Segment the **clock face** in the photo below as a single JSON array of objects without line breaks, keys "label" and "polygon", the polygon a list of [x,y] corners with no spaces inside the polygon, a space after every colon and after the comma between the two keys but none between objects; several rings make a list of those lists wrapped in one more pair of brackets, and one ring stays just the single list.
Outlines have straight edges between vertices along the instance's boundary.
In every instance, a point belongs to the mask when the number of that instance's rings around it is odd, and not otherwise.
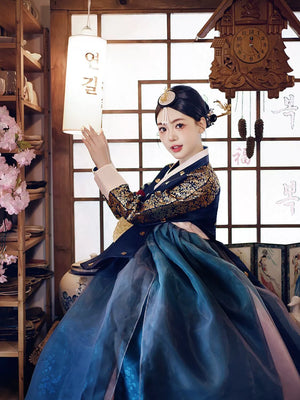
[{"label": "clock face", "polygon": [[269,45],[267,36],[264,31],[254,27],[248,27],[250,28],[245,28],[238,32],[234,39],[233,44],[233,49],[237,57],[242,61],[246,63],[256,63],[260,61],[264,58],[268,51]]}]

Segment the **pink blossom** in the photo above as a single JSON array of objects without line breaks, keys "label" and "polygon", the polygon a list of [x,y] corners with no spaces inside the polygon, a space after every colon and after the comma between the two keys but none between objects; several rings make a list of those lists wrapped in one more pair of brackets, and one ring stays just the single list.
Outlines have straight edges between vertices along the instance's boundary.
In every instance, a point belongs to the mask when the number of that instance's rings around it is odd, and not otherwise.
[{"label": "pink blossom", "polygon": [[26,166],[30,165],[31,161],[36,157],[35,151],[32,149],[27,149],[14,155],[13,157],[17,162],[19,165],[20,166]]},{"label": "pink blossom", "polygon": [[6,270],[3,266],[2,257],[0,260],[0,274],[4,274]]},{"label": "pink blossom", "polygon": [[8,265],[15,263],[17,261],[18,257],[13,255],[9,255],[6,253],[5,252],[4,262],[7,266]]},{"label": "pink blossom", "polygon": [[0,283],[4,283],[7,282],[7,277],[3,274],[5,273],[5,269],[0,269]]},{"label": "pink blossom", "polygon": [[2,117],[0,120],[0,134],[1,134],[3,135],[9,127],[8,126],[5,122],[2,121]]},{"label": "pink blossom", "polygon": [[[29,195],[26,189],[26,182],[20,182],[20,169],[13,165],[8,165],[5,158],[0,153],[0,207],[3,207],[10,215],[17,214],[26,208],[29,203]],[[0,109],[0,147],[10,151],[14,151],[19,147],[19,152],[12,157],[16,160],[19,167],[30,165],[32,159],[36,157],[34,150],[24,149],[24,143],[22,143],[22,132],[14,117],[10,116],[6,106],[2,106]]]},{"label": "pink blossom", "polygon": [[23,210],[28,206],[30,200],[29,195],[26,189],[26,183],[24,180],[16,189],[10,192],[3,193],[5,194],[0,197],[0,206],[4,207],[8,213],[8,214],[12,215],[13,214],[17,214]]},{"label": "pink blossom", "polygon": [[21,140],[22,136],[22,132],[19,126],[14,118],[10,116],[6,106],[2,106],[0,109],[0,148],[2,148],[10,151],[14,151],[17,146],[17,140]]},{"label": "pink blossom", "polygon": [[9,265],[16,262],[18,258],[17,257],[12,255],[8,255],[7,253],[1,253],[0,256],[0,283],[8,282],[7,281],[7,276],[5,276],[5,274],[6,268],[4,268],[4,264],[7,265]]},{"label": "pink blossom", "polygon": [[0,127],[0,148],[2,148],[11,151],[15,150],[17,148],[15,132],[9,127],[9,128],[6,132],[5,130],[1,136],[1,125]]},{"label": "pink blossom", "polygon": [[[7,164],[6,158],[0,155],[0,207],[3,207],[9,215],[17,214],[26,208],[29,203],[30,198],[26,188],[26,181],[20,181],[20,169],[16,166]],[[6,106],[2,106],[0,109],[0,148],[15,152],[18,147],[20,149],[19,153],[15,154],[13,158],[15,159],[20,167],[29,165],[35,156],[34,150],[23,150],[24,148],[22,141],[23,135],[21,130],[14,118],[10,116]],[[7,277],[5,274],[4,264],[9,265],[17,261],[17,257],[6,253],[2,251],[0,254],[0,283],[3,283],[7,281]],[[5,218],[0,227],[0,232],[5,232],[11,229],[13,223]]]},{"label": "pink blossom", "polygon": [[[21,133],[21,130],[15,119],[9,115],[9,112],[6,106],[2,106],[1,108],[0,106],[0,122],[1,122],[5,125],[11,129],[17,134]],[[1,134],[1,129],[0,132]]]},{"label": "pink blossom", "polygon": [[18,258],[17,257],[12,255],[8,255],[7,253],[1,253],[0,256],[0,283],[4,283],[7,282],[7,277],[5,274],[6,268],[4,268],[4,264],[9,265],[16,262]]},{"label": "pink blossom", "polygon": [[0,171],[2,171],[2,167],[3,169],[6,164],[7,166],[6,160],[4,156],[1,156],[1,152],[0,155]]},{"label": "pink blossom", "polygon": [[9,111],[8,111],[6,106],[5,105],[1,107],[0,108],[0,118],[2,119],[3,116],[9,116]]},{"label": "pink blossom", "polygon": [[0,232],[6,232],[10,230],[11,230],[12,226],[12,222],[6,218],[5,218],[0,226]]},{"label": "pink blossom", "polygon": [[4,191],[9,191],[13,190],[16,186],[18,177],[20,170],[17,168],[13,166],[9,166],[8,164],[1,164],[0,162],[0,194],[2,195]]}]

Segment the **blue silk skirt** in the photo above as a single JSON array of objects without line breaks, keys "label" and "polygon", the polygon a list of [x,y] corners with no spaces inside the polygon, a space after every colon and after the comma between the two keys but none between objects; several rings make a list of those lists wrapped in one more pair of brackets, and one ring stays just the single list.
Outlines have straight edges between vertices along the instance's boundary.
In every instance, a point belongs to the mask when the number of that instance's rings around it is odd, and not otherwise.
[{"label": "blue silk skirt", "polygon": [[299,371],[300,367],[300,333],[278,298],[266,289],[255,287],[239,268],[224,258],[206,241],[169,223],[154,227],[146,242],[129,262],[116,258],[105,270],[100,270],[85,291],[63,318],[44,348],[34,372],[26,400],[198,400],[298,400],[300,391]]}]

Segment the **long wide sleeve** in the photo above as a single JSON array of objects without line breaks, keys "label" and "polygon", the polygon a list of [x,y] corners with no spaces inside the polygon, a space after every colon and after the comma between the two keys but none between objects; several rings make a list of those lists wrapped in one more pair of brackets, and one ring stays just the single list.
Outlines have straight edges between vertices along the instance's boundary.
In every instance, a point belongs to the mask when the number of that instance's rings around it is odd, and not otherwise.
[{"label": "long wide sleeve", "polygon": [[205,165],[187,174],[177,183],[178,178],[174,177],[172,182],[166,182],[158,189],[146,197],[140,196],[139,194],[131,192],[127,184],[122,184],[112,189],[109,193],[108,200],[108,204],[114,214],[118,218],[122,217],[132,223],[154,223],[159,221],[164,222],[173,218],[177,218],[181,215],[209,206],[212,203],[219,192],[219,182],[213,170],[210,165]]}]

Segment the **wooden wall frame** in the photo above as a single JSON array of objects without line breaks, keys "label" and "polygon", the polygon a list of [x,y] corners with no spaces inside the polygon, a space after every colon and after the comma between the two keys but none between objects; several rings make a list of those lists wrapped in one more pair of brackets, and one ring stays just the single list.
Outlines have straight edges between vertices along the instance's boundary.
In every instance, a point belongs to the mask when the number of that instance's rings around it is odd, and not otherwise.
[{"label": "wooden wall frame", "polygon": [[69,15],[67,11],[60,11],[56,12],[51,12],[51,75],[51,104],[52,126],[52,163],[53,185],[53,233],[54,255],[53,259],[55,272],[55,308],[57,313],[60,309],[58,298],[58,293],[59,283],[63,275],[70,267],[73,261],[73,227],[72,223],[73,219],[72,212],[72,186],[70,183],[72,176],[71,166],[72,156],[72,138],[68,135],[62,134],[62,127],[64,96],[67,48],[69,32]]}]

